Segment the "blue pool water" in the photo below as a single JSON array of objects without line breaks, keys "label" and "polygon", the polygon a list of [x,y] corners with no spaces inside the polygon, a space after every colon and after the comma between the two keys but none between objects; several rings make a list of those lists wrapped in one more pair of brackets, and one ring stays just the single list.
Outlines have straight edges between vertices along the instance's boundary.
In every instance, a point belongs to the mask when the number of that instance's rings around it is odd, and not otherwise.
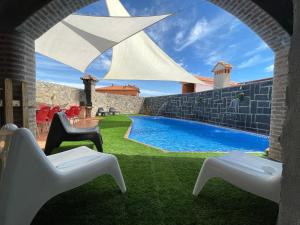
[{"label": "blue pool water", "polygon": [[198,122],[161,117],[145,116],[130,116],[133,122],[131,131],[129,135],[130,139],[169,151],[179,152],[183,151],[196,152],[203,152],[214,151],[225,152],[237,150],[248,152],[254,152],[264,151],[269,145],[269,140],[267,136],[254,134],[252,133],[216,126]]}]

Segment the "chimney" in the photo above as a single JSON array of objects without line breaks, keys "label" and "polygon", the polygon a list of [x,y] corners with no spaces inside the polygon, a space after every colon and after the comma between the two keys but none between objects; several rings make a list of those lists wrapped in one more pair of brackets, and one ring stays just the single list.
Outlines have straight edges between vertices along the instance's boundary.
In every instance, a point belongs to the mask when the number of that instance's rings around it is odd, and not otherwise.
[{"label": "chimney", "polygon": [[[84,76],[80,78],[83,82],[84,84],[84,90],[86,97],[86,107],[87,113],[86,111],[87,117],[91,117],[94,113],[92,112],[93,103],[93,102],[95,103],[96,96],[95,86],[98,81],[99,80],[95,79],[97,78],[90,75],[84,75]],[[94,112],[96,109],[93,110]]]},{"label": "chimney", "polygon": [[224,88],[225,87],[229,87],[230,85],[230,75],[232,67],[231,65],[222,61],[221,61],[217,63],[212,71],[214,74],[214,89]]}]

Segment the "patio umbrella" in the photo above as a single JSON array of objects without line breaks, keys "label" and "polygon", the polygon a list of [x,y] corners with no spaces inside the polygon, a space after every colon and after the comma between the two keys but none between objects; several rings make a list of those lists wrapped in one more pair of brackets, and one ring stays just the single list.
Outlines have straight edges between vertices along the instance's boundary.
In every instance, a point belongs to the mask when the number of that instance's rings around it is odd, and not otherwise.
[{"label": "patio umbrella", "polygon": [[127,16],[113,17],[98,17],[94,16],[72,15],[69,16],[51,28],[35,41],[35,51],[72,67],[82,72],[84,72],[93,60],[107,50],[131,36],[151,25],[171,15],[170,13],[166,15],[144,17],[131,17]]},{"label": "patio umbrella", "polygon": [[[110,69],[104,78],[104,79],[109,80],[117,79],[118,80],[150,80],[173,81],[192,83],[204,83],[197,79],[179,65],[171,58],[158,46],[157,46],[145,32],[142,31],[137,34],[127,39],[113,48],[112,61]],[[106,0],[106,3],[110,16],[130,16],[119,0]]]}]

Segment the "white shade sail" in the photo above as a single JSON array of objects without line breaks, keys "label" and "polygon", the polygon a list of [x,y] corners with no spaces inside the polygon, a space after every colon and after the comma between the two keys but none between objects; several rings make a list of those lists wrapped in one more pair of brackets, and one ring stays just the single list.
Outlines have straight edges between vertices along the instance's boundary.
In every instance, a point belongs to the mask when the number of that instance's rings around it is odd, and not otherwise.
[{"label": "white shade sail", "polygon": [[35,51],[72,67],[82,72],[84,72],[93,60],[107,50],[129,37],[149,26],[171,15],[171,14],[166,15],[143,17],[97,17],[93,16],[71,15],[66,18],[51,28],[35,41]]},{"label": "white shade sail", "polygon": [[[203,83],[185,70],[174,61],[152,41],[145,32],[142,31],[137,34],[127,39],[113,48],[112,61],[110,69],[103,79],[110,80],[116,79],[121,80],[150,80],[173,81],[193,83]],[[130,16],[119,0],[106,0],[107,6],[110,16]]]}]

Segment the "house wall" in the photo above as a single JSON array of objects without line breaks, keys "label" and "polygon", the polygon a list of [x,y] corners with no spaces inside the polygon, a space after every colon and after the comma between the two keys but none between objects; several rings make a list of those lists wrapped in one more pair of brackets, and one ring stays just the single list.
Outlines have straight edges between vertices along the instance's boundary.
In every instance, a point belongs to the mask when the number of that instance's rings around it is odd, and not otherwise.
[{"label": "house wall", "polygon": [[[160,114],[164,116],[201,121],[250,131],[263,134],[269,134],[270,130],[271,108],[272,79],[268,80],[250,83],[236,87],[231,87],[196,93],[145,98],[141,112],[145,114],[154,115]],[[237,96],[240,92],[244,93],[244,99],[240,101],[235,100]]]},{"label": "house wall", "polygon": [[215,66],[213,73],[214,71],[214,89],[222,88],[231,86],[230,85],[230,69],[226,69],[222,64],[218,63],[216,67]]},{"label": "house wall", "polygon": [[195,92],[199,92],[203,91],[212,90],[213,88],[213,86],[211,85],[197,84],[195,86]]},{"label": "house wall", "polygon": [[139,92],[135,90],[98,90],[95,92],[100,93],[106,93],[111,94],[124,95],[135,96],[139,96]]}]

